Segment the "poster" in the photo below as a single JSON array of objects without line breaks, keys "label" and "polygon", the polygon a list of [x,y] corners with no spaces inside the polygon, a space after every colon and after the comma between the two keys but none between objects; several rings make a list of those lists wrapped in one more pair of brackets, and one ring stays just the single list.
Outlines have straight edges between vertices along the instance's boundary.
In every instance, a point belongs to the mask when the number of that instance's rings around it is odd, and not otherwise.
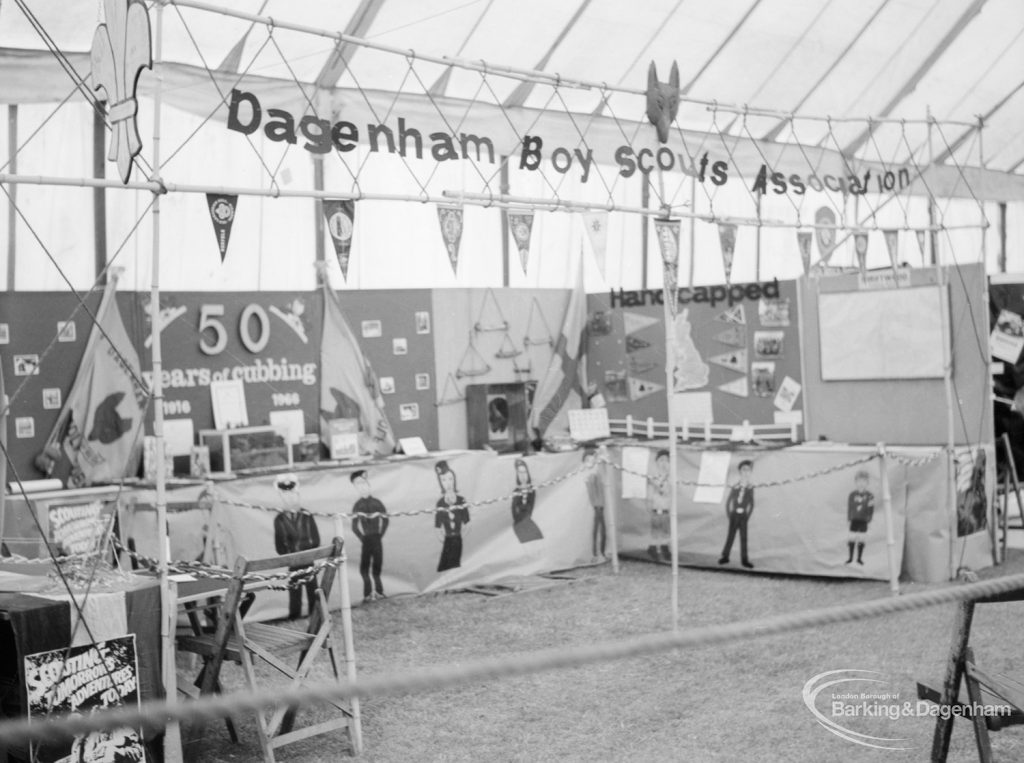
[{"label": "poster", "polygon": [[994,358],[1015,364],[1019,358],[1024,345],[1024,318],[1018,314],[1002,308],[990,336],[990,344],[991,354]]},{"label": "poster", "polygon": [[[27,655],[24,659],[25,683],[29,718],[38,720],[53,714],[76,713],[85,715],[98,710],[139,703],[138,670],[135,635],[131,634],[92,645],[73,647]],[[44,749],[37,750],[34,759],[44,763],[71,761],[78,763],[110,763],[145,760],[141,731],[130,728],[120,728],[110,731],[99,731],[80,736],[65,744],[48,743]]]},{"label": "poster", "polygon": [[50,540],[55,550],[61,555],[85,554],[94,552],[99,548],[106,533],[112,528],[113,522],[114,505],[100,500],[95,500],[90,502],[64,505],[53,505],[48,508],[47,515]]}]

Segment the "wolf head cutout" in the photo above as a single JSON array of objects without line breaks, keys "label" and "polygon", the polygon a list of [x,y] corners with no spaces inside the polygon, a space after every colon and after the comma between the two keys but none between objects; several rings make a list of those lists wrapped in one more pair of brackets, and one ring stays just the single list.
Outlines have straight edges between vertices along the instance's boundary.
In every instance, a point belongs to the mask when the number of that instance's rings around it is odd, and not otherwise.
[{"label": "wolf head cutout", "polygon": [[679,75],[677,63],[673,62],[670,73],[669,82],[663,83],[658,81],[655,63],[652,61],[648,69],[647,107],[646,111],[648,119],[656,128],[658,138],[661,143],[667,143],[670,126],[677,114],[679,105]]}]

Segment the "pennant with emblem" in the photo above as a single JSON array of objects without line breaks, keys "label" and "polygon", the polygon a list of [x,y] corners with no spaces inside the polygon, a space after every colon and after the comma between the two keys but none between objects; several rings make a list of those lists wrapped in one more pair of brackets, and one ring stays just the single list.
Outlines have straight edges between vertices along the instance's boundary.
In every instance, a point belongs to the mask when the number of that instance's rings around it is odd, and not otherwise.
[{"label": "pennant with emblem", "polygon": [[462,205],[446,204],[438,204],[437,210],[440,227],[446,251],[452,268],[453,274],[457,275],[459,250],[463,228],[464,211]]},{"label": "pennant with emblem", "polygon": [[354,228],[355,201],[350,199],[325,199],[322,204],[327,226],[336,254],[343,277],[347,280],[347,274],[349,265]]},{"label": "pennant with emblem", "polygon": [[214,229],[222,263],[225,258],[237,206],[238,196],[233,194],[217,194],[207,193],[206,198],[208,209]]},{"label": "pennant with emblem", "polygon": [[815,213],[815,236],[820,257],[822,262],[827,264],[836,248],[836,217],[834,212],[830,207],[822,206]]},{"label": "pennant with emblem", "polygon": [[866,261],[868,245],[868,233],[863,231],[859,231],[854,234],[854,242],[856,255],[859,269],[862,274],[866,273]]},{"label": "pennant with emblem", "polygon": [[630,356],[628,360],[628,369],[631,374],[639,375],[650,371],[655,368],[655,363],[652,361],[640,360],[635,356]]},{"label": "pennant with emblem", "polygon": [[624,331],[627,336],[636,333],[645,328],[661,323],[661,319],[635,312],[623,311]]},{"label": "pennant with emblem", "polygon": [[730,284],[731,280],[731,274],[735,249],[737,230],[736,224],[722,223],[718,223],[718,229],[726,284]]},{"label": "pennant with emblem", "polygon": [[606,210],[591,210],[582,213],[582,217],[587,234],[590,241],[594,257],[602,277],[605,277],[606,268],[607,234],[609,215]]},{"label": "pennant with emblem", "polygon": [[680,221],[669,219],[655,219],[654,223],[663,262],[663,281],[665,294],[672,316],[676,315],[678,311],[678,271],[679,249]]},{"label": "pennant with emblem", "polygon": [[745,375],[736,379],[718,386],[718,389],[732,395],[745,398],[749,397],[749,388],[748,379]]},{"label": "pennant with emblem", "polygon": [[739,304],[720,313],[714,320],[722,322],[741,325],[746,325],[745,309],[743,305]]},{"label": "pennant with emblem", "polygon": [[509,227],[518,250],[524,276],[527,272],[530,250],[530,243],[534,216],[534,212],[517,212],[508,214]]},{"label": "pennant with emblem", "polygon": [[708,358],[709,362],[739,372],[745,373],[747,368],[747,352],[745,348],[744,349],[722,354]]},{"label": "pennant with emblem", "polygon": [[656,393],[664,389],[664,385],[659,384],[642,379],[629,377],[629,386],[630,400],[635,401],[646,397]]},{"label": "pennant with emblem", "polygon": [[883,235],[888,252],[893,273],[896,274],[899,266],[898,235],[898,229],[883,229]]},{"label": "pennant with emblem", "polygon": [[811,249],[813,234],[808,231],[797,231],[797,241],[803,267],[803,271],[806,276],[810,271]]},{"label": "pennant with emblem", "polygon": [[718,334],[714,339],[721,344],[737,347],[744,347],[746,344],[746,329],[740,326],[733,326]]},{"label": "pennant with emblem", "polygon": [[650,347],[650,342],[644,340],[634,336],[626,336],[626,349],[627,353],[632,353]]},{"label": "pennant with emblem", "polygon": [[915,233],[922,259],[922,263],[925,263],[926,247],[926,230],[916,230]]}]

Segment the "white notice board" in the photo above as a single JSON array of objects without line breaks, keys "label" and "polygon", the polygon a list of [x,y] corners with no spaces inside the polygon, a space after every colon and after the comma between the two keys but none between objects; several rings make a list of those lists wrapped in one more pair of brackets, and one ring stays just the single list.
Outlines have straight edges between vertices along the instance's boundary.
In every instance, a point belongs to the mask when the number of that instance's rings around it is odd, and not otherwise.
[{"label": "white notice board", "polygon": [[821,358],[821,373],[823,381],[887,379],[943,378],[949,330],[942,325],[948,320],[948,296],[945,287],[933,285],[922,287],[820,294],[818,304]]}]

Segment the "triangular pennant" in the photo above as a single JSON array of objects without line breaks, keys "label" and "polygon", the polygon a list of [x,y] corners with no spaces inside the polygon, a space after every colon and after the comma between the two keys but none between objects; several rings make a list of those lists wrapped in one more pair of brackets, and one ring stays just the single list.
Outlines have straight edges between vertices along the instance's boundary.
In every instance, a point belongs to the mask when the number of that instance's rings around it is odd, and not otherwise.
[{"label": "triangular pennant", "polygon": [[725,392],[736,396],[745,398],[749,396],[749,391],[748,378],[743,376],[718,386],[718,389]]},{"label": "triangular pennant", "polygon": [[898,229],[883,229],[883,235],[887,248],[891,264],[894,274],[897,272],[899,264]]},{"label": "triangular pennant", "polygon": [[453,273],[457,275],[457,270],[460,244],[463,228],[463,219],[464,211],[461,205],[438,204],[437,211],[443,240]]},{"label": "triangular pennant", "polygon": [[659,384],[645,380],[629,377],[629,388],[630,400],[635,401],[651,395],[664,389],[664,385]]},{"label": "triangular pennant", "polygon": [[718,229],[721,247],[726,284],[730,284],[732,266],[733,262],[737,231],[737,227],[735,224],[723,223],[718,223]]},{"label": "triangular pennant", "polygon": [[206,199],[208,208],[213,225],[222,263],[225,258],[237,205],[238,194],[216,194],[206,193]]},{"label": "triangular pennant", "polygon": [[528,266],[533,219],[533,212],[508,213],[508,220],[511,233],[518,249],[523,273],[526,274]]},{"label": "triangular pennant", "polygon": [[656,364],[652,361],[646,361],[638,360],[636,356],[630,356],[628,360],[628,370],[633,374],[637,375],[645,373],[654,369]]},{"label": "triangular pennant", "polygon": [[744,305],[740,304],[721,312],[714,320],[728,323],[746,325]]},{"label": "triangular pennant", "polygon": [[926,230],[916,230],[915,233],[922,259],[922,263],[925,263],[926,247]]},{"label": "triangular pennant", "polygon": [[834,212],[830,207],[822,206],[815,213],[815,236],[821,261],[827,264],[833,253],[836,245],[836,217]]},{"label": "triangular pennant", "polygon": [[797,241],[803,267],[803,271],[806,276],[810,271],[811,249],[813,234],[808,231],[797,231]]},{"label": "triangular pennant", "polygon": [[605,273],[607,242],[608,213],[605,209],[582,212],[582,219],[600,272],[603,278]]},{"label": "triangular pennant", "polygon": [[731,352],[722,354],[708,358],[709,362],[736,371],[745,373],[747,368],[747,352],[745,348]]},{"label": "triangular pennant", "polygon": [[326,199],[323,202],[323,210],[328,230],[334,246],[343,278],[347,279],[347,274],[350,257],[352,240],[354,228],[354,200]]},{"label": "triangular pennant", "polygon": [[862,274],[866,272],[866,261],[868,245],[868,233],[863,231],[859,231],[854,234],[855,251],[859,269]]},{"label": "triangular pennant", "polygon": [[626,336],[626,349],[627,353],[632,353],[650,347],[650,342],[644,340],[633,336]]},{"label": "triangular pennant", "polygon": [[654,223],[663,262],[663,284],[671,314],[676,315],[678,311],[678,273],[680,221],[668,219],[655,219]]},{"label": "triangular pennant", "polygon": [[740,326],[733,326],[718,334],[715,338],[719,343],[737,347],[744,347],[746,344],[746,329]]},{"label": "triangular pennant", "polygon": [[661,322],[659,318],[654,317],[635,312],[623,311],[624,331],[627,336],[635,333],[643,329]]}]

